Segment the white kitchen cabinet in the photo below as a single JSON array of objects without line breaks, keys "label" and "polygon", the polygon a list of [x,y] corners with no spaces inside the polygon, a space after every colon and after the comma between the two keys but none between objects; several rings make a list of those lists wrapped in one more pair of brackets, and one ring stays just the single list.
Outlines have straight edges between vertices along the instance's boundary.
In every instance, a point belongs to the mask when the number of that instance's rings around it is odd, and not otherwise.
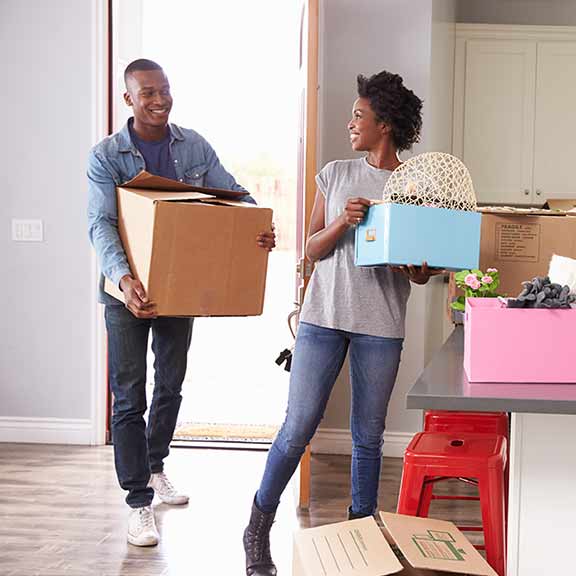
[{"label": "white kitchen cabinet", "polygon": [[576,129],[576,29],[563,27],[459,25],[457,29],[455,79],[453,152],[463,160],[470,170],[479,202],[494,204],[542,204],[546,198],[576,197],[576,180],[572,166],[576,164],[576,145],[573,140]]},{"label": "white kitchen cabinet", "polygon": [[565,197],[576,198],[576,43],[556,42],[540,42],[537,51],[537,69],[533,186],[537,201],[549,197]]}]

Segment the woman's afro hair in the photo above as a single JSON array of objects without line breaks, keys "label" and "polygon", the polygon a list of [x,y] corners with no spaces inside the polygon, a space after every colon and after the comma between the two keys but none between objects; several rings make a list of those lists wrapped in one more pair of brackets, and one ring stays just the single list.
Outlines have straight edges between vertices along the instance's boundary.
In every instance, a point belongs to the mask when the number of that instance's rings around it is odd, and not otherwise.
[{"label": "woman's afro hair", "polygon": [[383,71],[368,78],[362,75],[357,75],[357,82],[358,96],[368,99],[378,121],[385,123],[391,127],[393,140],[398,150],[409,150],[414,143],[418,142],[422,125],[422,100],[416,96],[413,92],[404,86],[402,76]]}]

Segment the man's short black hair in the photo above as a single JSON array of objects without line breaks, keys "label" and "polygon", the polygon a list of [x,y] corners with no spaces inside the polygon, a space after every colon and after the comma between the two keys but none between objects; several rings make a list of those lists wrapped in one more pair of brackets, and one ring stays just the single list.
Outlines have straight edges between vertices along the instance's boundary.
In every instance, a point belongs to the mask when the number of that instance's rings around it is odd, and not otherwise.
[{"label": "man's short black hair", "polygon": [[408,150],[418,141],[422,124],[422,118],[421,114],[422,102],[413,92],[404,86],[402,76],[383,71],[368,78],[358,74],[357,81],[358,96],[368,99],[377,119],[391,127],[393,141],[399,151]]},{"label": "man's short black hair", "polygon": [[147,59],[137,59],[130,63],[126,68],[124,72],[124,80],[126,84],[128,78],[133,72],[140,71],[163,70],[161,66],[155,62],[151,60]]}]

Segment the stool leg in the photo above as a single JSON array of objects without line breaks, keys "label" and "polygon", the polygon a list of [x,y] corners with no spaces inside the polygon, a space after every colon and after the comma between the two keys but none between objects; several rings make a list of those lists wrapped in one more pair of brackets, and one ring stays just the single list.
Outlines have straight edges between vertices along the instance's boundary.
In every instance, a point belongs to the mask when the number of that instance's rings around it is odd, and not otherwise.
[{"label": "stool leg", "polygon": [[479,484],[483,526],[487,561],[500,576],[505,576],[506,556],[505,524],[504,511],[505,507],[504,488],[504,479],[502,469],[489,469],[487,473],[481,478]]},{"label": "stool leg", "polygon": [[414,516],[418,515],[423,492],[424,490],[425,470],[423,467],[407,465],[405,463],[403,471],[397,509],[397,513],[407,515]]},{"label": "stool leg", "polygon": [[508,520],[509,495],[509,466],[508,463],[504,471],[504,506],[505,504],[504,512],[504,516],[505,526],[507,526]]},{"label": "stool leg", "polygon": [[422,494],[418,511],[417,515],[420,517],[428,517],[431,503],[433,495],[434,486],[434,482],[425,482],[423,488]]}]

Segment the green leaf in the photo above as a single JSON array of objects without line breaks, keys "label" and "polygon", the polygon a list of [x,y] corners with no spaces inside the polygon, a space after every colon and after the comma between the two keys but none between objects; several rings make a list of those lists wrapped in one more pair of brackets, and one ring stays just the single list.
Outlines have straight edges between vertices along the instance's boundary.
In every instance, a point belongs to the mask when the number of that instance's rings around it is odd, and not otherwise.
[{"label": "green leaf", "polygon": [[465,298],[461,296],[451,303],[451,308],[455,310],[464,311],[465,309]]},{"label": "green leaf", "polygon": [[455,274],[455,280],[459,285],[464,283],[464,281],[466,277],[470,272],[469,270],[463,270],[456,273]]}]

